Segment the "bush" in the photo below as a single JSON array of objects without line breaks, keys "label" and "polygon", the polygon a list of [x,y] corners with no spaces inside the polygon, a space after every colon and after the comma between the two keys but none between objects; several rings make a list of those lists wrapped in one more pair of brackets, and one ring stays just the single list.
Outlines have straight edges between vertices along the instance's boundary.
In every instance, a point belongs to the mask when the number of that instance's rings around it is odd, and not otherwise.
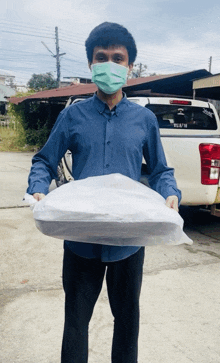
[{"label": "bush", "polygon": [[10,125],[11,129],[13,127],[16,131],[16,143],[19,147],[23,147],[27,144],[26,139],[25,132],[22,121],[24,116],[23,111],[21,107],[16,107],[18,106],[10,103],[9,103],[8,107],[8,111],[7,114],[11,117],[11,121]]},{"label": "bush", "polygon": [[51,128],[48,127],[47,112],[42,112],[42,108],[37,103],[33,108],[30,113],[29,107],[23,102],[17,105],[13,104],[9,104],[9,109],[8,113],[15,121],[15,127],[17,131],[18,135],[17,141],[19,146],[23,146],[27,144],[30,145],[35,145],[37,148],[41,148],[45,143],[49,135]]},{"label": "bush", "polygon": [[[34,145],[38,148],[41,148],[46,142],[48,138],[52,128],[60,111],[64,108],[64,105],[60,104],[49,105],[48,103],[43,103],[39,101],[33,100],[34,101],[28,100],[18,104],[18,105],[10,103],[9,106],[8,113],[12,118],[15,122],[15,126],[18,133],[18,139],[17,141],[20,146],[29,145]],[[26,94],[22,94],[23,97]]]}]

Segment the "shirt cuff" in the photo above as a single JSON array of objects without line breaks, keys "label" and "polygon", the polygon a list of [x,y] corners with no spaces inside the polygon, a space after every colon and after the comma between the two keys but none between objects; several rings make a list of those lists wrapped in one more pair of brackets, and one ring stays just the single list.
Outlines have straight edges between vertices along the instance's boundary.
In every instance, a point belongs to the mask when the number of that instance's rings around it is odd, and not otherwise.
[{"label": "shirt cuff", "polygon": [[27,193],[33,195],[35,193],[42,193],[46,195],[48,194],[49,190],[49,186],[41,183],[33,183],[33,185],[28,187],[27,189]]}]

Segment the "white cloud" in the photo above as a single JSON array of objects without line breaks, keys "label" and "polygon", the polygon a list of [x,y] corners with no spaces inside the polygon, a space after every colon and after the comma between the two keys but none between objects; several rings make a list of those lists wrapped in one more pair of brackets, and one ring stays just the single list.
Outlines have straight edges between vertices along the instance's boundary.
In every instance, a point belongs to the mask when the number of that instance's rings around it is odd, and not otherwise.
[{"label": "white cloud", "polygon": [[63,0],[37,0],[39,1],[31,0],[25,0],[24,7],[24,12],[38,18],[40,22],[56,25],[62,27],[71,26],[69,30],[73,36],[75,31],[81,30],[84,34],[87,29],[90,29],[93,24],[97,25],[102,17],[105,15],[106,2],[101,1],[97,0],[93,1]]},{"label": "white cloud", "polygon": [[138,60],[148,65],[148,70],[151,74],[153,72],[160,73],[166,73],[185,72],[198,69],[208,69],[208,62],[211,50],[205,46],[200,46],[198,42],[185,40],[183,38],[176,35],[174,35],[162,44],[153,44],[139,43],[138,46],[139,53],[138,54]]},{"label": "white cloud", "polygon": [[[164,73],[187,71],[202,68],[208,68],[209,57],[213,55],[213,73],[220,73],[220,64],[218,65],[220,58],[219,35],[220,22],[219,13],[220,7],[217,0],[210,3],[200,0],[121,0],[38,0],[9,0],[1,2],[0,29],[10,31],[6,33],[2,32],[2,41],[1,48],[4,53],[1,60],[3,65],[9,70],[16,72],[24,72],[25,77],[29,79],[32,73],[36,72],[43,73],[49,71],[56,71],[55,61],[41,43],[42,39],[55,54],[55,26],[59,27],[60,52],[68,53],[61,59],[61,76],[88,74],[84,43],[91,30],[103,21],[110,21],[117,22],[127,27],[136,40],[139,52],[137,61],[148,65],[149,72]],[[6,22],[1,24],[1,20]]]}]

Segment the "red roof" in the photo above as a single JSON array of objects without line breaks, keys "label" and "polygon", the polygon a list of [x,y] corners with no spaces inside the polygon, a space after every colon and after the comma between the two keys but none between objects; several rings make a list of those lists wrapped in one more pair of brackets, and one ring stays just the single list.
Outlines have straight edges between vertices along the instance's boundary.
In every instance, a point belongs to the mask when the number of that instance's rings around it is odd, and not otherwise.
[{"label": "red roof", "polygon": [[145,83],[149,83],[155,81],[167,78],[178,76],[183,74],[185,73],[175,73],[177,74],[160,75],[149,76],[147,77],[133,78],[129,80],[128,81],[126,86],[132,86],[141,84]]},{"label": "red roof", "polygon": [[27,99],[45,99],[63,97],[68,97],[76,95],[84,95],[94,93],[97,89],[96,85],[94,84],[75,84],[77,85],[66,86],[68,87],[59,88],[48,90],[38,92],[29,96],[19,97],[11,97],[9,100],[11,103],[18,104],[22,102]]},{"label": "red roof", "polygon": [[[63,97],[78,96],[82,95],[93,94],[97,89],[96,85],[92,83],[88,84],[77,84],[65,87],[54,89],[42,91],[36,93],[28,96],[20,97],[11,97],[9,100],[11,103],[18,104],[22,102],[27,99],[45,99]],[[180,72],[179,74],[167,75],[160,75],[145,77],[129,79],[126,86],[125,87],[138,85],[139,84],[147,83],[158,80],[175,76],[180,75]]]},{"label": "red roof", "polygon": [[[94,83],[88,84],[79,84],[71,85],[66,87],[48,90],[42,91],[28,96],[22,97],[11,97],[9,100],[11,103],[18,104],[28,99],[42,99],[65,98],[73,96],[80,96],[85,95],[92,94],[98,89]],[[189,75],[189,78],[198,78],[197,74],[200,72],[201,73],[200,77],[203,77],[210,73],[204,70],[194,71],[184,73],[180,73],[165,75],[159,75],[137,78],[129,79],[124,87],[124,88],[128,89],[130,87],[137,86],[142,84],[146,84],[146,88],[148,83],[154,82],[170,78],[170,79],[181,76]]]}]

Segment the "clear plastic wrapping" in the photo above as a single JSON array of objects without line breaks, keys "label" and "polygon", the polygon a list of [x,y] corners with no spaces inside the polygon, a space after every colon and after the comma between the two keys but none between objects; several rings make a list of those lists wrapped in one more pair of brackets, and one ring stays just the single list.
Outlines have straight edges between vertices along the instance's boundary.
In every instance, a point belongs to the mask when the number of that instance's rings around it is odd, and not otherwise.
[{"label": "clear plastic wrapping", "polygon": [[52,191],[43,199],[33,205],[33,215],[38,229],[45,234],[56,238],[81,242],[123,246],[141,246],[165,244],[170,244],[175,245],[183,243],[193,244],[183,231],[183,220],[179,214],[166,206],[164,198],[156,192],[144,185],[120,174],[110,174],[110,175],[91,177],[82,180],[72,181]]}]

